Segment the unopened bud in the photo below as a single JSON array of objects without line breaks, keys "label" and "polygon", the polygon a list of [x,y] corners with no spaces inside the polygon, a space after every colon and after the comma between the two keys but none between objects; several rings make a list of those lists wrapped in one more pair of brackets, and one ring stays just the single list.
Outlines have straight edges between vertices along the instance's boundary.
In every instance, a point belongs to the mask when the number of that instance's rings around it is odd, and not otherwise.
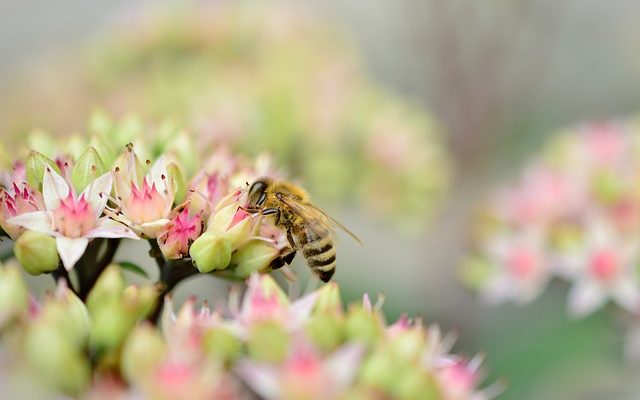
[{"label": "unopened bud", "polygon": [[175,163],[171,163],[167,165],[167,173],[169,178],[169,182],[173,183],[175,196],[174,202],[179,204],[183,202],[187,193],[187,184],[185,181],[184,176],[179,166]]},{"label": "unopened bud", "polygon": [[321,287],[317,292],[318,294],[314,310],[315,313],[326,314],[342,314],[342,304],[338,284],[334,282],[329,282]]},{"label": "unopened bud", "polygon": [[149,324],[142,324],[135,328],[126,341],[122,351],[121,368],[124,375],[129,382],[136,381],[152,373],[159,363],[164,359],[166,352],[165,344],[158,330]]},{"label": "unopened bud", "polygon": [[341,315],[327,314],[318,314],[311,317],[305,325],[305,331],[311,341],[323,351],[330,351],[335,349],[343,342],[344,336],[344,319]]},{"label": "unopened bud", "polygon": [[441,394],[437,383],[433,376],[430,375],[425,371],[417,366],[412,368],[408,368],[401,374],[397,374],[398,379],[395,383],[394,392],[398,399],[405,399],[409,400],[414,399],[435,400],[443,398]]},{"label": "unopened bud", "polygon": [[114,264],[107,267],[100,276],[90,293],[87,299],[87,305],[92,314],[94,310],[100,308],[104,303],[110,299],[119,297],[125,288],[125,280],[120,267]]},{"label": "unopened bud", "polygon": [[189,250],[190,255],[199,271],[203,273],[207,273],[216,270],[224,269],[230,264],[232,251],[233,250],[231,241],[216,232],[206,232],[194,241]]},{"label": "unopened bud", "polygon": [[84,190],[88,185],[105,172],[104,165],[102,160],[95,148],[89,147],[82,154],[76,162],[71,172],[71,180],[73,185],[77,192]]},{"label": "unopened bud", "polygon": [[264,322],[254,325],[251,330],[249,338],[247,343],[249,356],[257,361],[274,362],[279,362],[285,359],[288,352],[290,340],[289,336],[282,325],[274,322]]},{"label": "unopened bud", "polygon": [[48,235],[39,232],[31,231],[26,231],[15,241],[14,252],[17,260],[21,264],[25,271],[32,275],[37,275],[53,271],[58,268],[59,260],[55,239]]},{"label": "unopened bud", "polygon": [[30,368],[36,373],[38,377],[52,387],[70,396],[77,396],[89,385],[90,375],[90,370],[87,359],[79,348],[74,347],[62,331],[44,321],[37,321],[30,326],[25,337],[25,357]]},{"label": "unopened bud", "polygon": [[225,363],[230,363],[239,358],[242,354],[242,342],[235,336],[225,328],[214,328],[207,331],[204,335],[204,347],[206,354],[216,361],[221,361]]},{"label": "unopened bud", "polygon": [[360,341],[369,344],[373,344],[379,338],[382,333],[382,327],[378,316],[373,312],[364,309],[364,307],[358,305],[350,308],[346,318],[346,335],[349,340]]},{"label": "unopened bud", "polygon": [[252,273],[264,271],[280,253],[273,245],[263,240],[254,239],[249,241],[232,255],[231,264],[234,265],[234,274],[239,277],[244,279],[249,277]]},{"label": "unopened bud", "polygon": [[0,328],[9,320],[26,311],[28,307],[28,290],[17,267],[13,266],[8,266],[0,269]]},{"label": "unopened bud", "polygon": [[44,176],[45,170],[48,166],[60,174],[60,170],[53,160],[51,160],[42,154],[34,150],[32,150],[26,160],[26,178],[29,185],[35,188],[42,189],[42,184]]}]

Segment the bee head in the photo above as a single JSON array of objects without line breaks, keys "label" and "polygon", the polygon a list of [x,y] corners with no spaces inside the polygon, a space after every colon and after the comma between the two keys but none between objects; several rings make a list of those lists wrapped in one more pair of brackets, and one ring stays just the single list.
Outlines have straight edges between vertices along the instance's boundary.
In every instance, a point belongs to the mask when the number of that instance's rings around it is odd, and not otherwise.
[{"label": "bee head", "polygon": [[249,188],[248,195],[248,203],[250,207],[255,208],[260,208],[263,206],[266,199],[266,191],[268,184],[265,180],[259,179],[252,183]]}]

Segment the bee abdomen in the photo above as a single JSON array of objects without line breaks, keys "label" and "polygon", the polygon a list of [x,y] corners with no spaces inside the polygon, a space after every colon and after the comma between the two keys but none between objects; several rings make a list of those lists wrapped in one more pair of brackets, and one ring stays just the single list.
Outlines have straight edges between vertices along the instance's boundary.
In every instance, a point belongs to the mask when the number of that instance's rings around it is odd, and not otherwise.
[{"label": "bee abdomen", "polygon": [[322,281],[326,282],[330,280],[335,271],[336,265],[336,251],[330,238],[328,236],[323,238],[319,238],[312,242],[306,243],[302,246],[302,252],[311,270],[318,275]]}]

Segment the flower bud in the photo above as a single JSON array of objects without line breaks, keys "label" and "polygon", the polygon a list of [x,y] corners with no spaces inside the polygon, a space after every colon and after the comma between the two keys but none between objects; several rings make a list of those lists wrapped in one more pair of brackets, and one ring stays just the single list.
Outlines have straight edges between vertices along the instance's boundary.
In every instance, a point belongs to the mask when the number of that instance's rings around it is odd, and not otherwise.
[{"label": "flower bud", "polygon": [[128,311],[137,319],[144,318],[153,308],[156,302],[158,295],[158,289],[154,286],[148,286],[140,287],[136,285],[131,285],[124,290],[122,295],[124,304]]},{"label": "flower bud", "polygon": [[13,266],[8,266],[0,270],[0,327],[2,327],[7,321],[24,312],[27,311],[29,299],[28,290],[17,267]]},{"label": "flower bud", "polygon": [[305,325],[305,331],[309,338],[316,346],[324,351],[330,351],[335,349],[343,342],[344,336],[344,319],[339,315],[325,313],[312,316]]},{"label": "flower bud", "polygon": [[364,307],[358,305],[350,308],[346,319],[346,335],[349,340],[360,341],[365,343],[372,344],[379,338],[382,333],[382,328],[378,316],[373,312],[364,309]]},{"label": "flower bud", "polygon": [[103,303],[99,308],[91,309],[92,324],[91,335],[91,347],[101,353],[107,352],[115,349],[123,343],[130,331],[134,328],[138,319],[130,314],[125,308],[120,299],[114,298]]},{"label": "flower bud", "polygon": [[107,267],[100,276],[90,293],[87,299],[87,306],[92,313],[110,299],[119,297],[125,288],[125,280],[122,272],[119,266],[114,264]]},{"label": "flower bud", "polygon": [[36,129],[29,132],[27,136],[27,140],[28,148],[34,151],[46,154],[51,154],[55,153],[56,149],[56,144],[53,137],[46,132],[39,129]]},{"label": "flower bud", "polygon": [[199,271],[203,273],[207,273],[212,271],[226,268],[229,264],[231,260],[232,249],[232,242],[228,239],[216,232],[206,232],[194,241],[189,250],[190,255]]},{"label": "flower bud", "polygon": [[29,185],[35,188],[42,189],[42,184],[46,167],[50,167],[60,175],[60,170],[53,160],[51,160],[42,154],[34,150],[32,150],[26,160],[26,177]]},{"label": "flower bud", "polygon": [[16,240],[14,248],[15,256],[26,272],[32,275],[37,275],[53,271],[58,268],[59,260],[55,239],[48,235],[33,231],[26,231]]},{"label": "flower bud", "polygon": [[70,343],[80,346],[84,344],[89,335],[91,324],[89,313],[85,305],[72,291],[68,289],[64,283],[59,283],[55,296],[46,301],[40,313],[40,319],[50,325],[56,327],[68,339]]},{"label": "flower bud", "polygon": [[338,285],[334,282],[330,282],[318,289],[318,296],[315,305],[314,312],[323,314],[327,313],[332,314],[342,314],[342,304]]},{"label": "flower bud", "polygon": [[146,323],[136,327],[126,341],[122,351],[121,368],[124,375],[129,382],[137,381],[153,372],[158,365],[164,358],[166,354],[166,347],[161,335],[152,325]]},{"label": "flower bud", "polygon": [[395,384],[394,393],[398,399],[435,400],[443,398],[440,392],[436,380],[425,371],[416,366],[412,368],[407,368],[404,373],[394,375],[399,378]]},{"label": "flower bud", "polygon": [[247,344],[249,356],[256,361],[277,362],[284,360],[288,352],[290,340],[289,336],[282,325],[274,322],[266,321],[254,325],[251,330]]},{"label": "flower bud", "polygon": [[478,290],[482,289],[489,278],[490,278],[493,271],[492,265],[485,259],[481,257],[476,256],[474,257],[468,257],[463,263],[458,272],[459,278],[465,286],[471,289]]},{"label": "flower bud", "polygon": [[39,320],[32,324],[27,331],[24,344],[25,348],[24,352],[27,363],[37,376],[49,385],[71,396],[78,396],[86,387],[89,383],[90,377],[90,370],[87,359],[80,348],[76,348],[60,330],[43,320]]},{"label": "flower bud", "polygon": [[382,389],[387,392],[391,392],[394,385],[395,377],[402,373],[398,369],[398,365],[385,348],[377,349],[365,361],[360,371],[360,381],[366,385]]},{"label": "flower bud", "polygon": [[234,202],[217,210],[215,214],[212,215],[207,224],[207,232],[217,232],[231,241],[233,249],[238,249],[249,240],[252,228],[251,219],[246,213],[238,208],[238,203]]},{"label": "flower bud", "polygon": [[253,272],[260,272],[269,267],[271,263],[281,253],[273,245],[263,240],[254,239],[248,242],[234,253],[231,258],[231,264],[234,265],[234,274],[239,277],[244,279],[249,277]]},{"label": "flower bud", "polygon": [[89,147],[81,155],[76,162],[71,172],[71,181],[77,192],[81,192],[83,190],[98,177],[104,174],[105,170],[103,162],[95,148]]},{"label": "flower bud", "polygon": [[204,350],[211,359],[225,363],[230,363],[241,357],[243,348],[242,342],[235,336],[225,328],[214,328],[205,332],[203,341],[204,345]]}]

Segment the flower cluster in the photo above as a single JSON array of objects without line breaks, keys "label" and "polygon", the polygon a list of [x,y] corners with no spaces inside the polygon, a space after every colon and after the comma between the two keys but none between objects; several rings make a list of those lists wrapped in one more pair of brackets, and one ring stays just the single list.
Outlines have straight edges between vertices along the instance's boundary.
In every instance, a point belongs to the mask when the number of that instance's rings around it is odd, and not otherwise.
[{"label": "flower cluster", "polygon": [[[204,167],[190,173],[185,165],[192,161],[186,152],[181,158],[180,146],[173,146],[174,151],[157,156],[155,160],[139,156],[137,147],[127,142],[136,138],[137,130],[126,131],[124,122],[99,130],[91,139],[76,137],[76,142],[67,147],[51,146],[51,158],[33,149],[24,160],[14,161],[11,169],[0,172],[0,225],[5,234],[16,241],[15,254],[28,272],[35,274],[51,272],[58,268],[58,258],[67,271],[79,265],[78,274],[94,274],[91,258],[104,241],[117,245],[119,239],[148,239],[161,269],[209,272],[225,269],[239,279],[247,278],[252,271],[265,271],[287,246],[283,233],[258,215],[252,216],[242,211],[241,203],[245,200],[246,184],[262,176],[277,176],[266,157],[260,157],[255,164],[229,153],[224,147],[220,147],[204,161]],[[146,142],[138,140],[142,155],[146,153]],[[111,259],[105,259],[101,264],[105,267]],[[177,135],[176,142],[185,139]],[[192,146],[184,140],[184,146]],[[123,151],[118,152],[118,143]]]},{"label": "flower cluster", "polygon": [[[63,63],[57,68],[52,62],[38,75],[29,77],[30,87],[23,87],[0,102],[0,119],[6,126],[5,132],[22,134],[27,127],[45,126],[57,133],[81,129],[75,124],[96,106],[122,116],[124,111],[136,110],[144,118],[173,118],[198,133],[196,152],[209,150],[211,143],[226,143],[232,148],[252,152],[268,150],[297,176],[304,177],[306,186],[313,192],[328,199],[355,199],[378,215],[387,216],[393,221],[410,224],[431,212],[446,191],[449,167],[439,128],[426,112],[406,103],[368,79],[361,62],[342,36],[301,10],[272,4],[214,2],[208,6],[164,12],[146,12],[118,27],[117,34],[102,43],[93,44],[85,62]],[[168,149],[172,141],[164,131],[150,145],[150,151]]]},{"label": "flower cluster", "polygon": [[610,300],[635,317],[640,314],[640,192],[637,187],[640,174],[640,130],[635,123],[608,122],[583,126],[572,131],[558,135],[540,156],[531,162],[516,184],[497,193],[494,198],[481,212],[476,225],[475,253],[469,257],[463,270],[463,278],[470,286],[479,290],[485,298],[494,303],[509,301],[525,303],[535,299],[545,288],[552,278],[559,278],[571,284],[568,296],[568,311],[572,316],[581,317],[591,314]]},{"label": "flower cluster", "polygon": [[[338,285],[331,283],[296,300],[290,300],[269,275],[251,275],[244,295],[234,288],[227,303],[211,309],[205,304],[197,310],[194,300],[186,301],[175,315],[170,300],[158,328],[142,319],[153,306],[156,287],[126,286],[120,268],[113,264],[104,272],[91,292],[85,305],[61,280],[56,290],[39,303],[30,298],[16,266],[0,267],[0,313],[0,336],[3,348],[0,365],[11,365],[0,373],[4,388],[18,397],[40,397],[57,392],[83,398],[152,398],[156,399],[205,398],[326,399],[338,398],[461,399],[487,399],[496,395],[499,384],[479,391],[481,357],[467,359],[450,353],[451,337],[442,335],[437,327],[423,327],[419,320],[413,321],[403,317],[394,324],[386,324],[377,306],[373,307],[366,296],[361,304],[353,304],[345,311],[341,304]],[[37,376],[38,385],[24,385],[24,378]]]}]

